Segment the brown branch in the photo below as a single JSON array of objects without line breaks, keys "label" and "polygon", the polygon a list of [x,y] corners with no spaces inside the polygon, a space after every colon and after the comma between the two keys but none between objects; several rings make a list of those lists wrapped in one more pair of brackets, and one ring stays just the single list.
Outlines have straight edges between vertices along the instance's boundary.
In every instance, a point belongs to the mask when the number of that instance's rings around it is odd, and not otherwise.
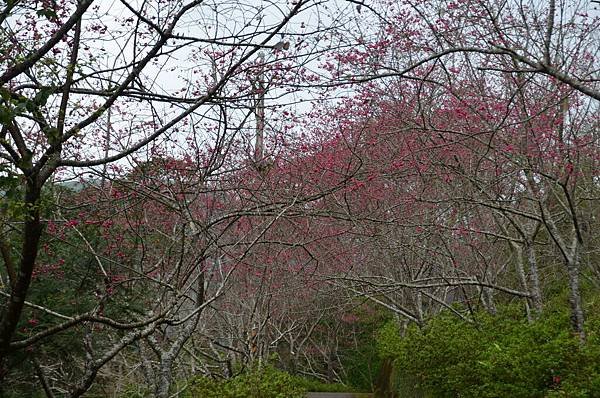
[{"label": "brown branch", "polygon": [[15,266],[11,256],[9,247],[5,240],[0,236],[0,252],[2,256],[8,275],[11,288],[16,280],[16,275]]},{"label": "brown branch", "polygon": [[[58,165],[76,167],[87,167],[101,165],[119,160],[137,151],[163,134],[191,114],[201,106],[210,101],[232,76],[237,72],[240,67],[258,51],[259,46],[250,51],[237,62],[224,74],[219,83],[215,85],[203,96],[196,100],[196,102],[169,122],[149,136],[121,153],[102,159],[84,161],[68,160],[61,160]],[[141,71],[146,64],[150,61],[168,39],[167,35],[171,33],[174,28],[175,23],[184,13],[180,12],[172,24],[165,30],[165,34],[153,48],[145,59],[141,62],[108,100],[99,109],[86,119],[82,121],[65,133],[62,141],[65,141],[82,129],[94,122],[97,118],[101,116],[107,108],[111,106],[133,80]],[[303,2],[300,1],[269,35],[265,38],[261,44],[265,44],[278,34],[281,30],[300,9]],[[46,156],[54,150],[50,147],[44,156]]]},{"label": "brown branch", "polygon": [[49,384],[47,379],[44,374],[40,364],[38,360],[34,357],[32,359],[32,363],[35,370],[36,374],[39,379],[41,383],[45,393],[48,398],[54,398],[55,396],[52,391],[50,384]]},{"label": "brown branch", "polygon": [[132,323],[125,323],[117,321],[107,317],[95,316],[90,313],[87,313],[76,316],[69,320],[58,325],[51,327],[28,338],[11,343],[9,348],[12,351],[30,346],[45,338],[68,329],[78,324],[85,322],[90,322],[104,324],[119,330],[128,330],[143,327],[153,323],[159,324],[172,322],[171,320],[163,319],[167,313],[163,312],[149,319]]},{"label": "brown branch", "polygon": [[95,360],[91,363],[80,381],[71,392],[70,397],[78,397],[84,394],[91,386],[100,368],[117,355],[124,348],[138,340],[146,337],[153,333],[156,328],[159,324],[158,321],[150,324],[144,329],[131,333],[124,337],[110,349],[101,357]]},{"label": "brown branch", "polygon": [[53,35],[46,43],[23,61],[15,65],[0,76],[0,84],[4,85],[15,77],[26,71],[36,63],[54,47],[70,30],[81,18],[90,5],[93,3],[93,0],[82,0],[75,11],[71,16]]}]

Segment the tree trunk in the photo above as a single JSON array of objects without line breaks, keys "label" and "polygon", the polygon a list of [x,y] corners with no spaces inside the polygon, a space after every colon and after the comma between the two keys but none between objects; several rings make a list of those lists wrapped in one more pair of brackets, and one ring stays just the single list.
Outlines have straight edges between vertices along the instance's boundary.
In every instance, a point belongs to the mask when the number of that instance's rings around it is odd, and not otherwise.
[{"label": "tree trunk", "polygon": [[529,241],[526,246],[526,251],[527,255],[530,274],[531,285],[532,301],[533,307],[538,315],[540,314],[543,308],[543,302],[540,285],[536,256],[532,245]]},{"label": "tree trunk", "polygon": [[171,383],[172,375],[172,361],[170,358],[166,358],[162,357],[158,373],[158,379],[156,382],[156,397],[161,398],[169,398],[169,391]]},{"label": "tree trunk", "polygon": [[573,331],[577,334],[581,342],[584,343],[586,338],[584,327],[584,316],[580,289],[579,274],[579,261],[578,256],[576,256],[571,262],[567,264],[569,280],[569,301],[571,313],[571,323]]},{"label": "tree trunk", "polygon": [[25,301],[29,288],[38,252],[39,242],[43,228],[40,219],[39,207],[40,189],[35,178],[31,176],[27,183],[25,197],[26,220],[24,224],[21,257],[18,273],[11,290],[11,296],[2,313],[2,318],[0,324],[0,382],[4,373],[4,363],[9,347],[11,341],[20,319]]},{"label": "tree trunk", "polygon": [[[523,263],[523,252],[521,246],[515,243],[512,243],[513,249],[515,250],[516,260],[516,270],[518,275],[521,282],[522,287],[525,292],[529,292],[529,289]],[[525,303],[527,320],[532,323],[533,317],[531,311],[530,299],[528,297]]]}]

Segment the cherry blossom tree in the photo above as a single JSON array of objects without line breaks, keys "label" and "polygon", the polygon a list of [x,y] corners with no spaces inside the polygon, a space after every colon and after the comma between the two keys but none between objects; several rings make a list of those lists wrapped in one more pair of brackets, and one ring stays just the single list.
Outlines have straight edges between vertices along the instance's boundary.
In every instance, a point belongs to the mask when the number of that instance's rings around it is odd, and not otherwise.
[{"label": "cherry blossom tree", "polygon": [[[569,287],[573,330],[584,340],[583,315],[579,282],[581,270],[578,259],[586,245],[581,226],[594,190],[592,166],[597,160],[598,62],[598,15],[591,4],[560,2],[497,2],[493,1],[440,3],[407,1],[396,4],[374,3],[365,18],[373,17],[370,27],[356,27],[354,39],[363,44],[336,55],[324,65],[337,85],[362,84],[356,103],[339,107],[349,126],[349,140],[364,143],[359,155],[366,166],[357,185],[366,185],[354,206],[345,205],[355,223],[363,226],[368,219],[399,228],[412,228],[427,239],[422,257],[428,260],[413,264],[409,281],[398,281],[399,275],[384,280],[380,271],[373,275],[347,278],[352,288],[379,301],[385,291],[388,302],[381,302],[414,322],[420,322],[420,287],[475,285],[491,311],[493,291],[504,291],[528,299],[527,307],[538,313],[543,304],[536,250],[545,240],[558,251]],[[521,285],[518,289],[498,285],[508,264],[494,256],[502,245],[509,247]],[[417,291],[412,311],[391,295],[395,282],[399,288]],[[392,246],[413,252],[418,243],[405,244],[414,231],[398,229],[397,237],[403,244],[385,244],[384,259]],[[373,195],[400,186],[400,191],[385,199]],[[420,274],[424,269],[439,272],[437,282]],[[443,296],[435,298],[438,306],[448,302]],[[372,200],[367,204],[358,204],[365,196]],[[393,235],[383,228],[386,242]],[[339,33],[340,41],[349,38]]]},{"label": "cherry blossom tree", "polygon": [[[156,395],[168,394],[173,361],[196,328],[205,309],[217,296],[233,267],[223,262],[240,262],[252,246],[292,202],[304,203],[311,194],[282,203],[263,195],[260,176],[270,162],[251,156],[255,130],[265,133],[265,104],[293,93],[299,82],[313,77],[304,67],[323,48],[318,39],[321,32],[342,25],[343,7],[335,9],[334,19],[318,2],[300,1],[294,3],[122,1],[111,8],[100,2],[63,0],[54,2],[8,2],[0,12],[2,42],[0,122],[2,192],[7,204],[2,206],[3,308],[0,323],[0,354],[3,378],[7,375],[9,363],[32,347],[67,331],[87,331],[80,336],[85,356],[75,382],[57,385],[50,365],[31,358],[33,369],[49,397],[57,387],[76,397],[87,391],[106,364],[143,339],[158,353],[158,365],[147,368],[157,372]],[[49,243],[61,239],[91,257],[94,274],[91,290],[96,296],[82,313],[75,304],[65,315],[52,306],[28,301],[28,297],[49,298],[41,289],[40,274],[56,277],[65,261]],[[250,214],[267,217],[241,236],[224,243],[218,239],[239,219]],[[118,301],[125,305],[134,293],[141,307],[135,313],[108,312],[106,301]],[[53,319],[41,325],[35,316],[29,319],[31,328],[23,328],[25,314],[41,312]],[[215,284],[207,286],[207,267],[223,273]],[[141,299],[139,293],[157,287],[156,297]],[[66,197],[75,197],[83,203],[64,206]],[[267,155],[266,143],[258,143],[256,153]],[[88,233],[97,234],[108,246],[92,240]],[[80,193],[62,192],[65,184]],[[157,343],[153,335],[167,336]],[[267,127],[278,127],[273,118]],[[238,183],[249,177],[245,188]],[[56,264],[41,265],[56,259]]]}]

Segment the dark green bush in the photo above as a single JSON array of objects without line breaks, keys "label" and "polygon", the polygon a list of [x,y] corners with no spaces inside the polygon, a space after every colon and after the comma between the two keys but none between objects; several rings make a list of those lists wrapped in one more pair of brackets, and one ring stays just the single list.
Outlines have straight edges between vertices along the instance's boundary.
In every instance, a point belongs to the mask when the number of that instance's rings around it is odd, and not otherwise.
[{"label": "dark green bush", "polygon": [[306,391],[304,387],[299,385],[296,378],[285,372],[276,369],[270,366],[264,366],[262,367],[250,370],[229,380],[216,380],[205,377],[199,377],[195,378],[182,396],[192,398],[304,398]]},{"label": "dark green bush", "polygon": [[401,392],[407,396],[419,394],[434,397],[541,397],[554,396],[577,397],[600,397],[600,323],[590,318],[587,324],[589,337],[587,345],[581,346],[577,338],[570,332],[567,311],[549,311],[541,316],[536,322],[530,323],[512,307],[506,306],[499,315],[477,314],[478,324],[469,324],[449,314],[442,314],[434,318],[422,329],[410,327],[402,338],[394,324],[388,324],[380,330],[378,341],[380,355],[394,359]]},{"label": "dark green bush", "polygon": [[270,365],[249,370],[229,380],[217,380],[202,376],[194,378],[182,396],[186,398],[195,398],[199,397],[206,398],[304,398],[307,391],[332,392],[344,392],[349,391],[348,387],[342,384],[334,384],[326,383],[316,380],[293,375],[275,368]]},{"label": "dark green bush", "polygon": [[310,392],[347,392],[353,389],[343,384],[335,383],[327,383],[314,379],[297,376],[292,376],[293,382],[295,385],[304,390]]}]

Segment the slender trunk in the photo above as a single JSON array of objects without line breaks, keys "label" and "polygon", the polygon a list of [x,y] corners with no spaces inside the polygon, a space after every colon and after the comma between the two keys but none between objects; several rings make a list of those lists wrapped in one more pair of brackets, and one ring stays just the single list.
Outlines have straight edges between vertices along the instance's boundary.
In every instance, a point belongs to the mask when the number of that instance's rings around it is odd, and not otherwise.
[{"label": "slender trunk", "polygon": [[264,156],[264,138],[265,116],[265,111],[264,107],[265,101],[265,88],[263,72],[264,62],[264,56],[265,55],[259,54],[258,62],[260,63],[260,68],[258,72],[256,87],[256,93],[257,97],[255,107],[256,129],[256,136],[254,160],[259,169],[262,164]]},{"label": "slender trunk", "polygon": [[[16,268],[14,263],[10,252],[10,248],[8,244],[4,239],[7,233],[6,229],[0,224],[0,253],[4,262],[8,277],[9,286],[13,286],[17,278],[16,273]],[[1,213],[0,216],[4,216]]]},{"label": "slender trunk", "polygon": [[156,392],[156,397],[163,398],[169,397],[169,391],[171,383],[172,375],[172,359],[162,357],[158,373],[158,376]]},{"label": "slender trunk", "polygon": [[487,288],[483,288],[482,295],[483,293],[483,300],[482,300],[487,312],[492,315],[496,315],[497,313],[497,309],[494,300],[493,293],[493,289]]},{"label": "slender trunk", "polygon": [[4,363],[9,347],[11,341],[21,316],[24,304],[29,288],[38,252],[38,247],[43,228],[40,219],[38,198],[40,197],[40,189],[35,178],[30,178],[27,183],[25,197],[25,207],[27,211],[23,232],[23,239],[19,269],[11,290],[11,296],[2,313],[2,317],[0,323],[0,367],[3,369],[0,372],[0,381],[4,372]]},{"label": "slender trunk", "polygon": [[584,327],[584,317],[580,287],[579,275],[580,271],[579,256],[578,250],[576,250],[574,255],[570,262],[567,263],[567,268],[569,280],[569,301],[571,313],[571,323],[573,331],[577,334],[581,342],[584,343],[586,338]]},{"label": "slender trunk", "polygon": [[137,347],[140,354],[140,363],[143,377],[147,385],[151,385],[154,381],[154,372],[151,364],[149,359],[151,356],[150,352],[145,347],[144,341],[137,341]]},{"label": "slender trunk", "polygon": [[421,291],[417,291],[415,299],[416,313],[419,323],[422,324],[424,323],[424,319],[423,304],[422,295]]},{"label": "slender trunk", "polygon": [[530,278],[531,283],[532,303],[535,310],[538,316],[540,314],[543,308],[543,302],[540,285],[536,256],[532,245],[529,241],[526,246],[526,250],[529,268]]},{"label": "slender trunk", "polygon": [[[482,292],[485,306],[487,311],[492,315],[497,315],[497,310],[494,299],[494,290],[490,288],[484,287]],[[493,279],[490,270],[488,269],[485,274],[486,274],[486,281],[492,283]]]},{"label": "slender trunk", "polygon": [[[185,326],[177,340],[171,345],[170,349],[161,355],[158,373],[158,379],[156,382],[156,392],[155,396],[159,398],[168,398],[173,374],[173,363],[178,356],[183,346],[189,339],[196,329],[203,311],[199,311],[193,318],[189,320],[189,324]],[[196,305],[199,307],[205,303],[205,275],[203,270],[200,270],[197,285]]]},{"label": "slender trunk", "polygon": [[[516,255],[516,270],[522,285],[524,291],[529,293],[529,289],[525,272],[523,262],[523,252],[521,246],[515,243],[512,244],[512,245]],[[525,301],[526,314],[528,322],[532,322],[533,318],[531,311],[530,299],[528,297]]]}]

